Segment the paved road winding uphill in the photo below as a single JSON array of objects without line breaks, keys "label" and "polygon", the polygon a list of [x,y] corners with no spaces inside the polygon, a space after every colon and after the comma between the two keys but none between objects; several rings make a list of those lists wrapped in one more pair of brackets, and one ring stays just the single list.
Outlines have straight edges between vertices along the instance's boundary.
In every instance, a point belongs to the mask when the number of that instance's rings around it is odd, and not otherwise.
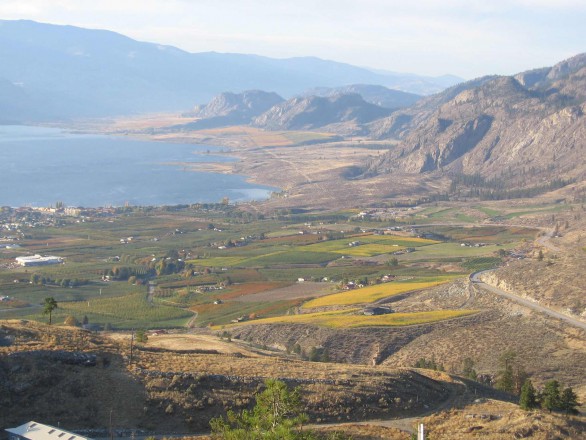
[{"label": "paved road winding uphill", "polygon": [[474,272],[470,277],[470,281],[476,286],[484,289],[518,303],[533,310],[546,314],[551,317],[559,319],[569,324],[580,328],[586,331],[586,323],[556,311],[514,294],[485,283],[480,280],[480,275],[489,271]]}]

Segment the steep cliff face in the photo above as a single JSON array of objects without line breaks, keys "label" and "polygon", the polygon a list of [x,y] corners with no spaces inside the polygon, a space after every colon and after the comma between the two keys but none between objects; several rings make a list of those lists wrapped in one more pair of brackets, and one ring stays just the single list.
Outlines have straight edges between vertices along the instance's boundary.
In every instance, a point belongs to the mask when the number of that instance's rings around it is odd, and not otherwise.
[{"label": "steep cliff face", "polygon": [[586,55],[580,55],[550,68],[540,69],[519,74],[514,77],[487,77],[457,86],[433,97],[427,98],[406,111],[396,112],[388,118],[373,123],[369,127],[372,136],[379,139],[390,138],[400,139],[401,143],[375,165],[378,172],[390,172],[399,169],[414,173],[440,171],[469,174],[479,174],[487,178],[503,179],[515,185],[529,185],[557,178],[584,178],[586,174],[585,154],[586,150]]}]

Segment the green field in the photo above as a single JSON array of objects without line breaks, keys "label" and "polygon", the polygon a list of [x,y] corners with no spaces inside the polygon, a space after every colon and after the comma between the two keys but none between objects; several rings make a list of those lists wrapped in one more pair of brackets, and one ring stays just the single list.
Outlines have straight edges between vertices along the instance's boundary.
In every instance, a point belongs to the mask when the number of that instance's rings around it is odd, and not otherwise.
[{"label": "green field", "polygon": [[[0,304],[3,318],[46,319],[41,313],[40,305],[46,297],[54,297],[60,306],[55,312],[55,322],[60,322],[69,314],[80,320],[86,315],[92,324],[110,324],[116,328],[183,327],[197,311],[196,325],[224,325],[242,316],[269,317],[283,316],[302,304],[302,300],[279,299],[260,302],[239,302],[230,295],[230,284],[237,283],[240,292],[253,291],[255,286],[263,283],[275,286],[292,285],[299,279],[322,282],[324,287],[336,293],[324,297],[306,300],[305,308],[368,303],[414,290],[432,287],[458,276],[500,264],[502,252],[534,237],[536,230],[503,226],[431,226],[418,228],[417,233],[430,232],[444,238],[440,241],[419,238],[404,232],[394,235],[357,231],[386,228],[385,222],[351,220],[359,210],[343,210],[335,212],[295,212],[266,218],[240,210],[232,205],[211,204],[177,208],[122,209],[116,215],[84,219],[64,218],[59,225],[26,229],[18,250],[0,250],[0,294],[15,298],[14,305],[28,307],[17,309],[10,304]],[[57,255],[65,258],[65,264],[31,268],[9,266],[16,256],[36,253]],[[438,206],[414,211],[414,216],[452,219],[462,215],[457,209]],[[184,269],[177,272],[157,274],[151,262],[164,260],[169,254],[184,261]],[[103,275],[121,266],[138,274],[139,284],[125,279],[104,281]],[[51,280],[80,280],[82,285],[64,288],[53,283],[29,284],[34,273]],[[363,289],[342,292],[342,282],[366,283]],[[156,283],[156,294],[151,302],[147,299],[147,286],[140,283]],[[399,281],[376,284],[386,274],[394,274]],[[536,206],[529,209],[555,211],[561,207]],[[437,268],[444,263],[452,267],[449,275]],[[460,246],[463,242],[488,244],[484,246]],[[478,211],[489,213],[488,208],[476,207]],[[125,245],[119,241],[133,237]],[[223,301],[220,305],[212,304],[219,299]],[[219,286],[229,286],[223,290],[216,290]]]}]

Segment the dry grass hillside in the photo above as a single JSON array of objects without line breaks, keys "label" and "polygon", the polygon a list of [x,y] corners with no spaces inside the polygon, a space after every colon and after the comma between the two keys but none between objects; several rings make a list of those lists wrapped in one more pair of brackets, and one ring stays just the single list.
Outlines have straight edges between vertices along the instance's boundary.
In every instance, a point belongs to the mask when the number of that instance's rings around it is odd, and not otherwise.
[{"label": "dry grass hillside", "polygon": [[480,399],[478,403],[474,403],[459,409],[443,412],[426,417],[422,420],[430,438],[441,440],[463,440],[479,438],[489,440],[514,439],[533,439],[537,440],[574,439],[582,438],[586,430],[586,422],[583,417],[567,417],[562,415],[540,411],[527,412],[522,410],[516,405],[497,401]]},{"label": "dry grass hillside", "polygon": [[477,315],[431,324],[408,326],[397,328],[340,329],[319,328],[303,325],[244,326],[231,331],[234,337],[281,349],[299,344],[307,354],[314,346],[326,350],[331,359],[340,362],[371,364],[375,357],[377,362],[392,368],[413,366],[419,358],[435,359],[448,370],[457,373],[462,371],[464,359],[469,358],[474,360],[478,373],[494,376],[499,369],[499,357],[509,349],[517,353],[517,362],[522,365],[538,384],[553,377],[576,388],[582,396],[586,397],[584,378],[586,374],[586,338],[583,331],[566,325],[520,306],[513,302],[489,292],[472,287],[464,279],[454,283],[406,296],[389,304],[397,312],[425,311],[440,308],[457,309],[461,308],[482,310]]},{"label": "dry grass hillside", "polygon": [[0,425],[5,426],[17,425],[31,419],[75,429],[106,430],[111,413],[114,427],[119,430],[140,429],[162,433],[204,431],[209,428],[209,420],[231,409],[238,410],[252,406],[256,392],[261,389],[266,378],[276,377],[300,389],[307,412],[314,422],[330,422],[411,416],[452,402],[461,392],[463,386],[447,375],[427,374],[425,370],[374,368],[336,364],[318,364],[284,358],[243,354],[239,352],[211,354],[209,348],[176,351],[147,346],[134,348],[132,365],[127,340],[117,341],[75,329],[18,321],[2,321],[0,329]]},{"label": "dry grass hillside", "polygon": [[[450,341],[473,346],[475,341],[462,328],[446,326],[436,335],[429,329],[375,367],[356,365],[306,362],[250,346],[240,341],[214,340],[211,335],[199,334],[152,336],[147,344],[135,346],[131,365],[128,335],[112,338],[70,328],[20,321],[1,321],[0,326],[0,425],[9,426],[33,419],[74,429],[93,429],[92,436],[107,435],[110,412],[116,430],[123,433],[138,430],[162,434],[205,431],[210,418],[224,414],[227,409],[239,410],[250,407],[265,378],[276,377],[300,389],[305,407],[313,422],[338,424],[324,429],[343,431],[357,439],[407,439],[419,415],[439,412],[424,420],[434,438],[472,438],[479,432],[487,438],[512,438],[520,433],[526,438],[578,438],[574,434],[584,428],[579,419],[568,420],[556,415],[523,412],[503,401],[504,396],[476,382],[461,379],[442,372],[397,367],[417,358],[425,347],[437,346],[439,351],[426,351],[440,361],[442,350],[462,350],[450,346]],[[435,301],[446,301],[441,295],[449,295],[454,303],[463,299],[447,288],[404,301],[399,307],[416,307],[417,302],[431,308]],[[575,365],[586,365],[577,347],[568,347],[562,356]],[[499,316],[487,313],[478,325],[485,325]],[[499,399],[472,406],[473,400],[484,397]],[[556,366],[555,377],[567,381],[571,376],[558,377],[563,370]],[[487,332],[495,326],[469,330]],[[481,350],[491,351],[485,347],[493,340],[488,338]],[[365,425],[356,422],[375,419]],[[479,371],[483,370],[486,364],[479,363]],[[542,356],[561,358],[550,353]],[[523,340],[532,337],[521,333]],[[575,369],[572,374],[585,375]],[[433,343],[424,339],[433,336]]]},{"label": "dry grass hillside", "polygon": [[[586,322],[586,280],[583,276],[586,272],[586,212],[584,206],[575,205],[574,209],[566,212],[531,215],[515,220],[516,222],[523,221],[528,224],[544,228],[543,236],[538,239],[532,247],[528,259],[513,261],[486,277],[486,281],[503,289],[537,301],[541,304],[577,318],[580,318]],[[558,197],[571,198],[573,190],[557,192]]]},{"label": "dry grass hillside", "polygon": [[[125,369],[125,353],[119,345],[111,341],[78,329],[56,327],[32,322],[0,321],[0,427],[16,426],[32,419],[55,425],[59,424],[72,428],[103,428],[108,426],[111,411],[117,426],[134,426],[143,420],[143,408],[146,402],[143,384]],[[95,355],[95,366],[86,366],[83,354]]]}]

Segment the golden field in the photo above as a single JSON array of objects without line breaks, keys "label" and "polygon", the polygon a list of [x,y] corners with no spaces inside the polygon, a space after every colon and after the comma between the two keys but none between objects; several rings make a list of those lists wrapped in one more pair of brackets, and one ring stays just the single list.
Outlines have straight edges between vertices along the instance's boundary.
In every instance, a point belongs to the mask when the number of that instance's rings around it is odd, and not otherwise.
[{"label": "golden field", "polygon": [[402,326],[422,324],[465,316],[477,313],[477,310],[441,310],[421,312],[405,313],[393,313],[384,315],[368,316],[361,314],[357,314],[359,309],[350,309],[352,310],[334,311],[281,316],[261,319],[237,324],[241,325],[278,324],[288,323],[289,324],[305,324],[336,328],[348,328],[390,326]]},{"label": "golden field", "polygon": [[432,281],[410,282],[394,282],[379,284],[357,289],[337,293],[312,300],[303,305],[305,309],[327,306],[360,304],[371,303],[378,300],[411,291],[414,291],[436,286],[447,282],[453,279],[453,277],[443,277],[437,278]]}]

